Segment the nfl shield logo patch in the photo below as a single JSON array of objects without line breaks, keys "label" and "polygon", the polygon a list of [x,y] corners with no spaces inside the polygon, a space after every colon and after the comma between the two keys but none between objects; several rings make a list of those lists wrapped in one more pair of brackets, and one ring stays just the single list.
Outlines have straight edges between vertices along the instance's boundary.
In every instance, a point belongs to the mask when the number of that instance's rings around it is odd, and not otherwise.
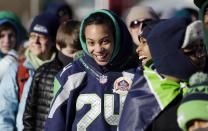
[{"label": "nfl shield logo patch", "polygon": [[102,75],[100,76],[99,77],[99,81],[101,84],[105,84],[106,83],[108,79],[107,76],[103,75]]}]

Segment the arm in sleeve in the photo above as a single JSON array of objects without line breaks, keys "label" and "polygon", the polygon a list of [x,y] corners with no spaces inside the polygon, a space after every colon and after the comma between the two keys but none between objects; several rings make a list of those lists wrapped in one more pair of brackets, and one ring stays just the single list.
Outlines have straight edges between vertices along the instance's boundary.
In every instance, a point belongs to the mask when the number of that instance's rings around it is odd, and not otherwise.
[{"label": "arm in sleeve", "polygon": [[161,109],[154,95],[151,91],[149,87],[145,78],[141,73],[137,72],[135,75],[134,81],[133,82],[132,87],[128,93],[127,97],[125,101],[122,113],[120,119],[118,129],[119,127],[119,131],[144,131],[147,127],[158,114],[161,110]]},{"label": "arm in sleeve", "polygon": [[38,97],[37,94],[36,89],[38,88],[38,84],[39,82],[37,77],[39,77],[35,74],[33,78],[32,82],[28,95],[26,102],[25,110],[23,115],[23,119],[24,131],[28,131],[26,130],[31,131],[36,129],[34,129],[35,127],[35,117],[34,115],[36,114],[36,110],[35,106],[37,105],[36,102],[36,98]]},{"label": "arm in sleeve", "polygon": [[16,116],[18,108],[18,87],[16,83],[16,69],[15,71],[12,67],[8,72],[3,78],[0,84],[0,120],[0,130],[3,131],[14,131],[16,128]]},{"label": "arm in sleeve", "polygon": [[66,88],[64,88],[61,86],[56,95],[56,96],[53,101],[48,117],[46,121],[45,127],[45,131],[55,131],[68,130],[72,130],[72,124],[73,124],[76,113],[76,100],[78,95],[76,91],[73,91],[67,92]]},{"label": "arm in sleeve", "polygon": [[76,104],[77,98],[79,95],[81,89],[78,88],[81,87],[85,87],[83,86],[87,83],[83,82],[86,78],[86,72],[76,72],[75,74],[73,68],[68,67],[70,68],[70,69],[66,71],[66,73],[61,76],[62,75],[58,75],[56,76],[59,87],[60,86],[58,91],[56,94],[52,103],[48,117],[48,118],[46,121],[45,127],[45,131],[60,131],[64,130],[68,131],[72,130],[72,127],[75,119],[76,113]]},{"label": "arm in sleeve", "polygon": [[[61,91],[57,91],[56,97],[53,99],[53,103],[52,103],[50,111],[47,119],[46,120],[45,127],[45,131],[56,131],[65,130],[66,124],[66,119],[67,115],[66,117],[67,111],[67,100],[64,101],[61,97],[60,93],[59,92]],[[60,90],[62,90],[61,87]]]}]

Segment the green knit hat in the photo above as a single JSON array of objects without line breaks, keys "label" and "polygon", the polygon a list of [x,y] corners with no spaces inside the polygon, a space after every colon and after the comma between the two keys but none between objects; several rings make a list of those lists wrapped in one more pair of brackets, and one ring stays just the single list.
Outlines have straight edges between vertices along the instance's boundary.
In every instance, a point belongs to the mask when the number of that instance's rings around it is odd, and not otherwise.
[{"label": "green knit hat", "polygon": [[[193,77],[197,78],[196,76],[200,75],[198,73],[190,79],[193,86],[187,89],[187,91],[178,109],[177,113],[178,119],[177,119],[179,126],[183,131],[187,131],[188,129],[187,124],[191,121],[197,119],[204,120],[208,121],[208,83],[207,78],[205,81],[199,80],[199,81],[193,78]],[[203,73],[200,73],[201,76],[202,74]],[[203,74],[205,75],[207,75],[208,74]],[[194,80],[195,82],[192,81]]]}]

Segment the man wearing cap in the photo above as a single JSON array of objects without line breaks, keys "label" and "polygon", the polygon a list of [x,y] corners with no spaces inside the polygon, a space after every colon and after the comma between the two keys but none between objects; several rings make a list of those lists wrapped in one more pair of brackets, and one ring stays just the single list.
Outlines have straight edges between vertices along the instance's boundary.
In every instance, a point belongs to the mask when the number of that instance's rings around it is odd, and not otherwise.
[{"label": "man wearing cap", "polygon": [[29,77],[26,81],[24,85],[23,92],[20,98],[18,96],[18,92],[19,90],[16,79],[17,74],[18,64],[16,63],[12,65],[9,69],[8,73],[4,76],[0,84],[0,100],[1,98],[0,105],[1,105],[0,110],[0,130],[3,131],[7,131],[22,130],[23,128],[22,120],[23,114],[25,107],[26,100],[31,83],[33,74],[35,70],[41,66],[41,65],[54,59],[55,55],[55,41],[57,29],[59,25],[58,22],[59,24],[57,17],[49,13],[44,13],[34,17],[34,18],[30,27],[29,32],[30,33],[29,40],[29,45],[25,52],[25,58],[26,58],[23,64],[23,66],[27,69],[29,73]]},{"label": "man wearing cap", "polygon": [[17,62],[18,57],[18,53],[17,52],[18,48],[22,42],[22,41],[26,39],[26,31],[21,23],[19,19],[13,12],[7,11],[0,11],[0,68],[0,82],[3,76],[6,73],[8,66],[14,62]]}]

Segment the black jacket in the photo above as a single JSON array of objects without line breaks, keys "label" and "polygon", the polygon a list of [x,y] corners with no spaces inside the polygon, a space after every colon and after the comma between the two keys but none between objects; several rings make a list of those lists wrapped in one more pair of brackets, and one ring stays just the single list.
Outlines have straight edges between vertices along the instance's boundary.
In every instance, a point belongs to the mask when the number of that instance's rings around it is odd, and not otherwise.
[{"label": "black jacket", "polygon": [[59,53],[53,61],[45,64],[38,68],[34,75],[26,103],[25,111],[23,117],[23,119],[24,131],[43,131],[44,129],[45,121],[48,115],[50,109],[50,105],[53,98],[53,84],[55,76],[64,66],[67,63],[71,61],[71,58],[70,60],[65,57],[64,61],[63,58],[63,54]]},{"label": "black jacket", "polygon": [[159,114],[155,119],[148,127],[145,131],[181,131],[181,130],[178,125],[177,120],[177,109],[179,105],[182,98],[182,94],[180,94],[161,112]]}]

